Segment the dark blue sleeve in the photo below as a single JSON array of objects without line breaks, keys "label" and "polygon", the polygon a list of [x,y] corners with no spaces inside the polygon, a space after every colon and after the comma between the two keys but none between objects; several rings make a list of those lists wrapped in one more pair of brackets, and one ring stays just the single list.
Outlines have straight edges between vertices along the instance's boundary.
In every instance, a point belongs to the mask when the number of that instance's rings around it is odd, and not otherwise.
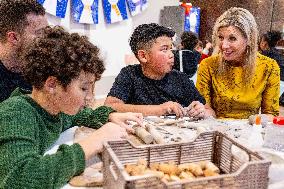
[{"label": "dark blue sleeve", "polygon": [[278,58],[276,60],[280,68],[280,80],[283,81],[284,81],[284,55],[283,55],[279,53],[278,56]]},{"label": "dark blue sleeve", "polygon": [[[195,74],[197,70],[197,66],[199,61],[201,57],[200,53],[194,50],[192,51],[188,50],[184,50],[183,52],[182,50],[182,58],[183,68],[183,72],[187,74],[190,79],[194,74]],[[174,64],[173,69],[180,71],[180,62],[179,51],[175,50],[174,52],[173,50],[174,58]]]},{"label": "dark blue sleeve", "polygon": [[116,78],[114,83],[108,94],[108,96],[116,97],[126,103],[128,102],[131,97],[131,92],[133,84],[133,79],[131,79],[131,70],[128,68],[130,67],[126,67],[122,69],[119,74]]},{"label": "dark blue sleeve", "polygon": [[195,74],[197,70],[197,66],[201,56],[197,51],[185,51],[183,54],[183,67],[184,73],[185,73],[190,77],[191,77]]}]

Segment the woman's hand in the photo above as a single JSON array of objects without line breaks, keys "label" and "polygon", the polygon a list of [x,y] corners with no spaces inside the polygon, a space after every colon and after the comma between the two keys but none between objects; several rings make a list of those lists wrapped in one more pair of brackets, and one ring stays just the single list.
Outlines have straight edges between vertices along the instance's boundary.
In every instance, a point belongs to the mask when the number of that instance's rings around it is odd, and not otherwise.
[{"label": "woman's hand", "polygon": [[133,133],[134,131],[132,127],[126,122],[130,121],[133,121],[137,123],[138,125],[143,126],[143,115],[140,113],[134,113],[130,112],[126,113],[120,113],[114,112],[109,115],[109,121],[119,125],[123,127],[128,131]]},{"label": "woman's hand", "polygon": [[194,101],[186,108],[188,109],[187,113],[189,117],[191,117],[204,118],[205,116],[205,106],[201,103],[198,101]]},{"label": "woman's hand", "polygon": [[117,140],[125,138],[128,136],[126,129],[116,124],[109,122],[104,125],[99,129],[95,131],[87,137],[77,143],[82,147],[82,148],[85,154],[85,159],[87,160],[89,159],[96,154],[101,152],[103,148],[103,142],[111,140]]},{"label": "woman's hand", "polygon": [[216,117],[215,112],[208,104],[203,105],[203,104],[198,101],[194,101],[187,107],[188,111],[188,113],[187,111],[188,116],[192,117],[203,118],[207,118],[211,116],[214,117]]}]

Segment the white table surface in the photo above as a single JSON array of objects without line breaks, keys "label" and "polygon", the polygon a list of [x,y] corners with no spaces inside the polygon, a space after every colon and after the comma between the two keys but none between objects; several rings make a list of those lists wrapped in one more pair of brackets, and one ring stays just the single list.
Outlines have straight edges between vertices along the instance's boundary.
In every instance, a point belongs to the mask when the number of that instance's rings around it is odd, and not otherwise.
[{"label": "white table surface", "polygon": [[[273,164],[270,166],[269,175],[270,179],[269,184],[269,189],[284,189],[284,163],[282,164]],[[74,127],[67,130],[61,134],[59,139],[56,142],[51,148],[51,149],[46,152],[46,154],[51,154],[56,152],[60,144],[67,144],[71,145],[73,143],[73,139],[74,133],[77,127]],[[67,184],[61,189],[102,189],[102,187],[74,187]],[[284,160],[284,153],[276,151],[263,148],[262,149],[263,151],[275,154],[279,157]],[[241,120],[238,124],[242,123],[242,121]],[[230,121],[227,121],[232,123],[231,119]]]}]

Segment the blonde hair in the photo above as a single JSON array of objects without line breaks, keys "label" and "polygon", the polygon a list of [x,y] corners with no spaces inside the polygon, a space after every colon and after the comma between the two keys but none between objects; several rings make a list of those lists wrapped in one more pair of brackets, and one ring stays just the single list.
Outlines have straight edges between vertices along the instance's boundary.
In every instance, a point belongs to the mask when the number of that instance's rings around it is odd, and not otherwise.
[{"label": "blonde hair", "polygon": [[214,50],[213,54],[219,54],[220,59],[219,60],[219,65],[218,72],[221,74],[226,75],[229,68],[229,66],[223,58],[218,45],[219,41],[218,37],[218,33],[219,29],[223,27],[234,26],[240,30],[240,31],[247,40],[247,45],[245,55],[245,59],[243,63],[244,71],[243,77],[243,81],[247,83],[251,80],[254,74],[255,68],[256,56],[257,58],[258,36],[259,36],[258,29],[254,16],[247,10],[242,8],[236,7],[232,7],[222,14],[217,20],[213,29],[212,39]]}]

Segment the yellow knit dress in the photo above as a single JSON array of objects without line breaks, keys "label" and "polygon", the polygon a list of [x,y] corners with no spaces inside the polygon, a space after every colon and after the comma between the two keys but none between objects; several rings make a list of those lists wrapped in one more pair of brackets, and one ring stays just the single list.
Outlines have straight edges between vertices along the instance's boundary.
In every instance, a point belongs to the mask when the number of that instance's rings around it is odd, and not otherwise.
[{"label": "yellow knit dress", "polygon": [[196,85],[198,90],[205,99],[207,104],[214,109],[217,117],[220,118],[230,118],[243,119],[247,118],[251,115],[258,114],[261,109],[261,113],[277,115],[279,114],[279,104],[280,82],[280,70],[276,61],[258,53],[256,61],[256,67],[254,75],[251,81],[247,85],[243,81],[242,76],[244,69],[242,66],[238,67],[231,66],[226,76],[218,75],[218,55],[212,56],[202,61],[198,69],[197,83]]}]

